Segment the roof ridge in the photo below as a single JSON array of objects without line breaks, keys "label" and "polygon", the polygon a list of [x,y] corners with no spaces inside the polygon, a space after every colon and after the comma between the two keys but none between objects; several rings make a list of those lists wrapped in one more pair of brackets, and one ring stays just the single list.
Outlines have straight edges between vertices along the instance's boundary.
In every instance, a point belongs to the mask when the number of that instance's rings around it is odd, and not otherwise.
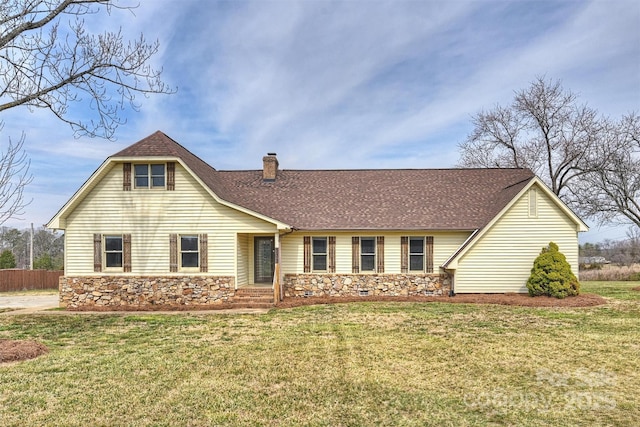
[{"label": "roof ridge", "polygon": [[[484,170],[493,171],[501,170],[508,171],[529,171],[533,175],[535,175],[530,169],[526,168],[459,168],[456,167],[452,168],[379,168],[357,169],[348,169],[344,168],[336,169],[293,169],[279,168],[278,171],[303,172],[353,172],[392,171],[469,171],[486,171]],[[262,171],[262,169],[226,169],[222,170],[216,170],[219,172],[251,172]]]}]

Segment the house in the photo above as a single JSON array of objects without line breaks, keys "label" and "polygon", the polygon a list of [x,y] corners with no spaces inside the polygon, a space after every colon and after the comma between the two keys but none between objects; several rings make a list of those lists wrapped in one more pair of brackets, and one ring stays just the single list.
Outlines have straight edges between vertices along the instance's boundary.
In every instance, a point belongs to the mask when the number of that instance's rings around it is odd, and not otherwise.
[{"label": "house", "polygon": [[48,227],[65,231],[65,275],[60,279],[61,306],[78,307],[93,305],[138,307],[148,305],[211,305],[233,301],[241,290],[264,287],[276,297],[384,295],[392,296],[524,292],[534,258],[551,240],[557,243],[576,273],[578,269],[578,234],[588,227],[528,169],[320,170],[282,170],[274,153],[263,157],[263,170],[218,171],[163,133],[158,131],[108,158],[49,222]]}]

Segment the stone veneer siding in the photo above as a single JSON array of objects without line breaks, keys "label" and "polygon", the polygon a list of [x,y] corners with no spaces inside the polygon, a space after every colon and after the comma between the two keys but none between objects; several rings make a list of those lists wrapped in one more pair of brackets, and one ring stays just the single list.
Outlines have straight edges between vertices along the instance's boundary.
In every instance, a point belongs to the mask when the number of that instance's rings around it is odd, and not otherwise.
[{"label": "stone veneer siding", "polygon": [[449,274],[405,274],[284,274],[284,297],[298,297],[311,296],[307,294],[312,292],[312,296],[360,296],[362,291],[369,291],[368,295],[377,296],[435,296],[448,296],[451,288],[451,280]]},{"label": "stone veneer siding", "polygon": [[232,302],[235,293],[234,278],[225,276],[185,276],[170,277],[111,276],[60,277],[59,285],[60,295],[60,306],[72,309],[77,308],[102,307],[139,307],[160,306],[173,307],[186,305],[191,306],[210,306],[218,304]]}]

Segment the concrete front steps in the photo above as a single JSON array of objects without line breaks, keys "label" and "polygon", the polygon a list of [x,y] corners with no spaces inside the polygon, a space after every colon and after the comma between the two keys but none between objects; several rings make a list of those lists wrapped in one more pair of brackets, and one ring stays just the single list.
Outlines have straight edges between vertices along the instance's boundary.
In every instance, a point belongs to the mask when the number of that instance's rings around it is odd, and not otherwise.
[{"label": "concrete front steps", "polygon": [[253,308],[267,308],[274,307],[274,293],[273,289],[265,287],[243,287],[237,289],[233,300],[233,306]]}]

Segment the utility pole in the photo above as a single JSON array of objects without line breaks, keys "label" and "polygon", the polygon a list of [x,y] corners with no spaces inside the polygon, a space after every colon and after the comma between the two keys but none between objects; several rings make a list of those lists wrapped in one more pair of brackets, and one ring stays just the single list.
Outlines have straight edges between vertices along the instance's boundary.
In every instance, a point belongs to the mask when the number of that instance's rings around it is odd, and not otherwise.
[{"label": "utility pole", "polygon": [[31,223],[30,242],[30,270],[33,270],[33,246],[34,230],[33,223]]}]

